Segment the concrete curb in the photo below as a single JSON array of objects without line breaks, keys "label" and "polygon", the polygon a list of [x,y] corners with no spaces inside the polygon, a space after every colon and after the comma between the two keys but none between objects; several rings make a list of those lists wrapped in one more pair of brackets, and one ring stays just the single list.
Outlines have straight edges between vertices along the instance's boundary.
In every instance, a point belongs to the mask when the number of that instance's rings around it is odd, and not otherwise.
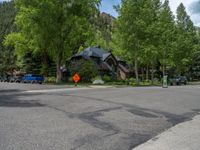
[{"label": "concrete curb", "polygon": [[194,117],[192,121],[185,122],[177,125],[168,130],[154,138],[143,144],[133,149],[134,150],[198,150],[200,146],[200,142],[199,144],[200,138],[200,115]]}]

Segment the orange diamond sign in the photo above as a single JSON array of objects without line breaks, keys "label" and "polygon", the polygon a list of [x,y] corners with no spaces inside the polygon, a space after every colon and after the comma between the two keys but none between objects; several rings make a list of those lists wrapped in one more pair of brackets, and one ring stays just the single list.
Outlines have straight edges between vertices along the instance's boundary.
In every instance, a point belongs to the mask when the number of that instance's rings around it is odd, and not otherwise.
[{"label": "orange diamond sign", "polygon": [[73,77],[73,81],[76,83],[78,83],[80,80],[80,76],[76,73]]}]

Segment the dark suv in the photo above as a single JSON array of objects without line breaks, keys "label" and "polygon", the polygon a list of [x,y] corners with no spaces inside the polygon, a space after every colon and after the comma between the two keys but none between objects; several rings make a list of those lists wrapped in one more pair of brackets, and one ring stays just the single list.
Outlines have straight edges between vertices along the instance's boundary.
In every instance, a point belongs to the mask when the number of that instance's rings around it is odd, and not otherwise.
[{"label": "dark suv", "polygon": [[186,77],[184,76],[177,76],[175,77],[170,79],[170,84],[173,85],[182,85],[182,84],[186,85],[187,83],[188,82]]}]

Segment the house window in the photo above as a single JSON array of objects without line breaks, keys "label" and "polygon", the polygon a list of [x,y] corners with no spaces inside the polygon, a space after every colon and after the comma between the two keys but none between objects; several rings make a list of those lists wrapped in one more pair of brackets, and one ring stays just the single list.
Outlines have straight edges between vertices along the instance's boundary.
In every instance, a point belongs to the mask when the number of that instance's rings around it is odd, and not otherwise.
[{"label": "house window", "polygon": [[100,59],[96,57],[92,57],[90,58],[98,64],[100,64]]},{"label": "house window", "polygon": [[115,61],[111,58],[107,60],[107,64],[112,68],[112,71],[116,72],[117,69],[116,68]]}]

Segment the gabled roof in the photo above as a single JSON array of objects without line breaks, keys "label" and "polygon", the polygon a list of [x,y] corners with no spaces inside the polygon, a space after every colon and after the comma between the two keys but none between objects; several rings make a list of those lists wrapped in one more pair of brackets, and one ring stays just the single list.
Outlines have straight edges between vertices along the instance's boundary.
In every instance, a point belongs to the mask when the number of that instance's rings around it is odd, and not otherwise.
[{"label": "gabled roof", "polygon": [[96,57],[102,59],[103,61],[112,54],[110,53],[105,51],[104,49],[96,47],[91,47],[87,48],[83,51],[75,55],[74,57],[82,57],[86,59],[89,59],[91,57]]}]

